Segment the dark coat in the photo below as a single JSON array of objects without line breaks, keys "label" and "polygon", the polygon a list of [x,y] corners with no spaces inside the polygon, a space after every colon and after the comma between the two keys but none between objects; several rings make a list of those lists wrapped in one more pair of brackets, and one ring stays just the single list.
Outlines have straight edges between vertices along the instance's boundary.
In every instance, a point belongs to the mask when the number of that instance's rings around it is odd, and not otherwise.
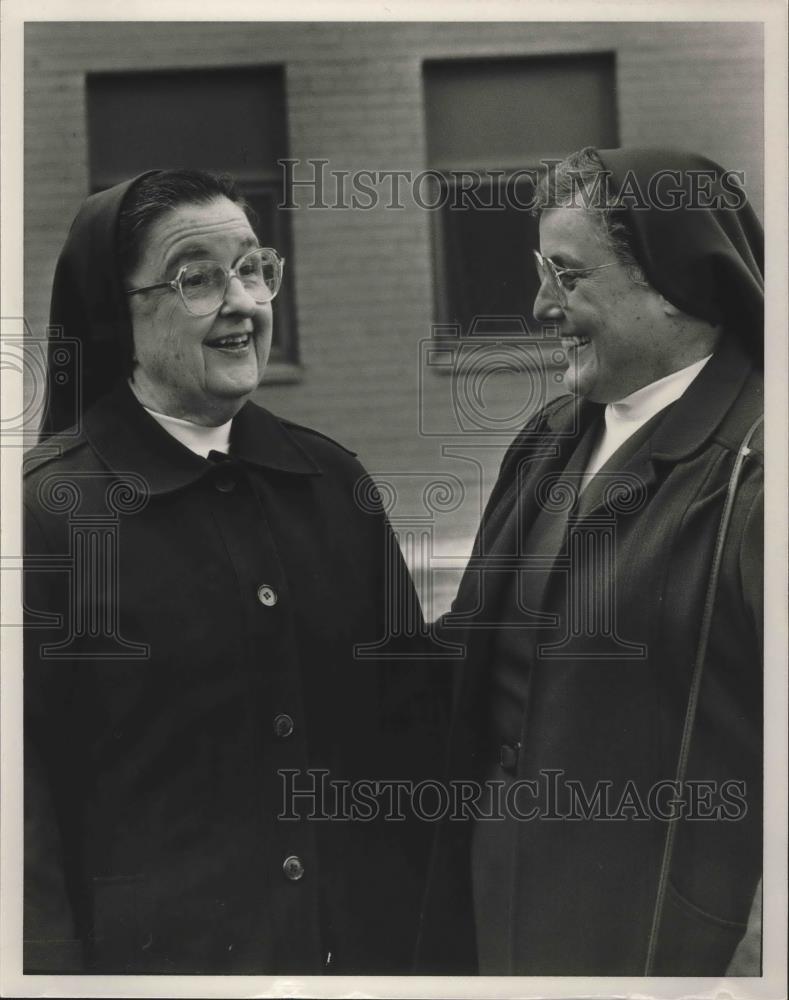
[{"label": "dark coat", "polygon": [[[472,560],[446,625],[451,638],[461,637],[468,646],[454,699],[449,774],[454,780],[537,780],[537,792],[519,799],[521,813],[536,805],[539,818],[506,821],[499,839],[504,867],[498,899],[480,901],[486,890],[484,870],[470,871],[472,823],[447,823],[438,837],[423,922],[419,967],[430,972],[468,972],[475,928],[457,918],[471,911],[471,875],[475,880],[477,922],[491,916],[501,938],[497,959],[481,966],[482,973],[533,975],[639,975],[643,973],[666,825],[650,808],[649,790],[674,776],[712,556],[727,485],[741,440],[762,409],[762,377],[734,344],[725,343],[684,394],[660,417],[615,477],[636,493],[604,493],[616,455],[582,495],[574,530],[615,520],[612,574],[562,570],[562,549],[541,583],[541,600],[526,607],[557,616],[555,625],[522,631],[521,727],[515,744],[503,735],[489,706],[502,623],[513,619],[512,572],[494,572],[488,553],[515,556],[512,566],[526,568],[512,525],[528,537],[551,477],[563,472],[594,405],[575,406],[570,396],[551,403],[524,430],[509,449],[485,513]],[[761,868],[762,798],[762,589],[763,471],[761,437],[757,435],[744,467],[725,551],[687,777],[717,783],[693,809],[719,818],[680,821],[655,969],[657,975],[722,975],[744,929]],[[615,617],[612,626],[573,636],[567,596],[587,585],[598,608],[605,581],[613,581]],[[570,797],[568,781],[578,781],[589,799],[600,781],[611,783],[609,806],[587,820]],[[478,923],[482,955],[497,952],[490,925]],[[558,772],[558,797],[552,809],[546,798],[545,774]],[[489,872],[499,863],[481,848]],[[557,658],[555,644],[570,639]],[[507,519],[518,503],[519,517]]]},{"label": "dark coat", "polygon": [[[53,438],[29,455],[25,484],[27,553],[25,670],[26,742],[26,971],[256,973],[402,972],[413,953],[423,848],[403,835],[403,824],[276,818],[284,809],[286,780],[303,790],[313,781],[304,769],[326,769],[330,780],[381,777],[394,747],[400,776],[408,776],[408,748],[425,753],[417,734],[418,684],[401,663],[387,667],[354,647],[383,639],[388,588],[397,580],[407,602],[415,599],[392,532],[372,490],[354,491],[365,472],[350,452],[326,438],[247,403],[234,420],[229,460],[213,463],[185,449],[146,414],[124,384],[89,410],[82,430],[52,459]],[[316,800],[305,797],[293,807],[303,815]],[[330,816],[332,799],[315,811]]]}]

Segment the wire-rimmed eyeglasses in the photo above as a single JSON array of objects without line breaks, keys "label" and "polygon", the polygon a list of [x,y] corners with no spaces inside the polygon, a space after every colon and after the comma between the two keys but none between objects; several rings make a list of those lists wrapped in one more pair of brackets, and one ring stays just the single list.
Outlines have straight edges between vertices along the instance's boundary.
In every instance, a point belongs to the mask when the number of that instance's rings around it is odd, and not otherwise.
[{"label": "wire-rimmed eyeglasses", "polygon": [[194,316],[206,316],[220,308],[225,298],[230,278],[237,277],[256,303],[265,304],[273,300],[280,288],[285,261],[273,248],[255,248],[240,258],[232,268],[228,269],[218,262],[211,260],[192,261],[182,266],[173,280],[126,290],[127,296],[167,287],[178,292],[187,311]]},{"label": "wire-rimmed eyeglasses", "polygon": [[547,281],[550,288],[555,298],[563,308],[567,306],[567,292],[573,288],[575,282],[592,272],[613,266],[614,262],[581,268],[560,268],[549,257],[543,256],[538,250],[533,250],[538,274],[541,283]]}]

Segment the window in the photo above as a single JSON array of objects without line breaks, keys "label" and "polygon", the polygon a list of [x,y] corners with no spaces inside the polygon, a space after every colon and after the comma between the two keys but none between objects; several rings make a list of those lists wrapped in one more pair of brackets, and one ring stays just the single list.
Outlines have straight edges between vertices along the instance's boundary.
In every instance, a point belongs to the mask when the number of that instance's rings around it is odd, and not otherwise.
[{"label": "window", "polygon": [[286,279],[275,303],[274,339],[271,362],[297,362],[297,350],[293,298],[294,274],[288,214],[276,207],[281,200],[282,175],[276,160],[288,156],[285,111],[284,73],[280,67],[258,69],[206,70],[88,74],[87,93],[89,165],[92,191],[101,190],[147,169],[186,167],[231,174],[258,216],[258,235],[264,245],[274,246],[287,260]]},{"label": "window", "polygon": [[[537,169],[543,159],[559,159],[588,144],[607,149],[618,145],[616,117],[614,57],[611,53],[514,59],[427,61],[424,66],[428,166],[443,176],[442,207],[434,213],[436,321],[459,325],[461,333],[499,333],[494,317],[523,317],[528,327],[534,324],[532,308],[538,285],[530,249],[539,247],[537,220],[526,208],[533,198],[533,183],[520,172]],[[502,332],[512,330],[512,321],[501,320]],[[481,316],[488,317],[483,325],[474,321]]]}]

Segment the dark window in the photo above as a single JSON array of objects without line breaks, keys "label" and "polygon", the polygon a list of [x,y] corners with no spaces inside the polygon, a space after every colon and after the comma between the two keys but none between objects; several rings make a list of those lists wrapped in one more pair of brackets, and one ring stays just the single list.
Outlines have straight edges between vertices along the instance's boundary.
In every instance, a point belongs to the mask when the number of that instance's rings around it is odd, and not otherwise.
[{"label": "dark window", "polygon": [[147,169],[186,167],[231,174],[258,217],[257,234],[263,245],[274,246],[287,260],[284,283],[276,301],[272,361],[297,361],[297,350],[293,301],[294,273],[288,213],[276,208],[282,200],[282,177],[277,160],[288,156],[284,74],[279,66],[260,69],[202,70],[88,74],[87,81],[87,105],[89,164],[92,191],[101,190]]},{"label": "dark window", "polygon": [[[498,332],[492,317],[521,316],[530,327],[534,322],[532,308],[538,285],[530,251],[539,246],[538,221],[527,208],[533,198],[533,185],[521,172],[535,170],[544,159],[559,159],[586,145],[608,148],[618,145],[614,56],[609,54],[508,59],[427,61],[424,66],[428,166],[445,177],[443,207],[434,213],[436,321],[459,325],[462,332]],[[501,321],[503,330],[511,329],[512,321]]]}]

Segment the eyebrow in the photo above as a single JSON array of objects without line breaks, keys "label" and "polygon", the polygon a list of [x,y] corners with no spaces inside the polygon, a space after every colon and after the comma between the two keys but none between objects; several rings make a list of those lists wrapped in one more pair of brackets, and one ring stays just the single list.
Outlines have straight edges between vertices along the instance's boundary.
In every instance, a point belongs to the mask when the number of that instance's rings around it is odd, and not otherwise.
[{"label": "eyebrow", "polygon": [[[166,263],[166,268],[168,272],[177,270],[185,263],[198,260],[215,260],[214,251],[204,243],[196,241],[184,243],[178,250]],[[235,258],[234,262],[247,251],[259,247],[259,242],[254,235],[249,235],[240,241],[238,254]]]}]

